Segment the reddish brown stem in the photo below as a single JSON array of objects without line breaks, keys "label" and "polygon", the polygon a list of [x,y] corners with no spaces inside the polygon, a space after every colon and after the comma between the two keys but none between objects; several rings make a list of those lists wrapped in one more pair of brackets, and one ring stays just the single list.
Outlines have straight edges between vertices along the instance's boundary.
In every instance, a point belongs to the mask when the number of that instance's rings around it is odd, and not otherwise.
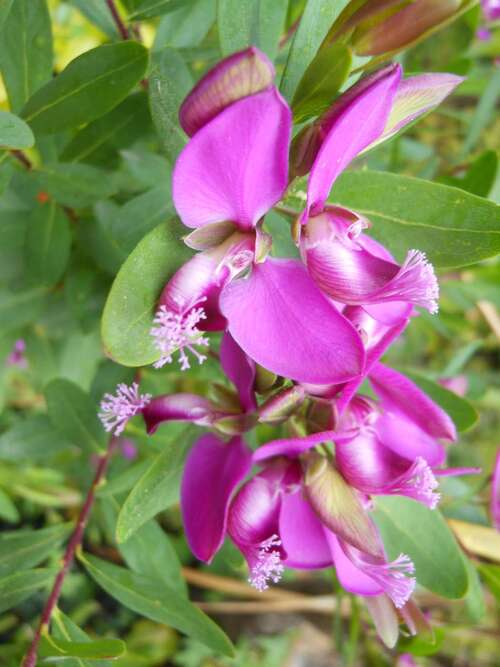
[{"label": "reddish brown stem", "polygon": [[121,36],[125,40],[129,39],[129,33],[127,28],[123,22],[119,14],[115,4],[113,0],[106,0],[109,9],[114,21]]},{"label": "reddish brown stem", "polygon": [[33,165],[29,159],[25,154],[25,153],[20,150],[11,150],[10,152],[12,156],[18,160],[26,169],[31,170]]},{"label": "reddish brown stem", "polygon": [[103,479],[116,444],[116,439],[111,437],[106,451],[99,458],[94,478],[80,512],[77,523],[65,550],[61,569],[56,577],[50,594],[41,615],[40,621],[30,646],[20,667],[36,667],[38,646],[43,632],[48,628],[54,608],[57,604],[65,578],[73,562],[76,550],[81,544],[90,513],[94,502],[96,489]]}]

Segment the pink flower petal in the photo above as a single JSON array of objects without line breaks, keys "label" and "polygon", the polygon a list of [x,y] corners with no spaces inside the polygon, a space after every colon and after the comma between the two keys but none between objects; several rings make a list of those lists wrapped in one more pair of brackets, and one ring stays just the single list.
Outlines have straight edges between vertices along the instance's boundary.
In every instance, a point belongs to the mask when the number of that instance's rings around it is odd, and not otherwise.
[{"label": "pink flower petal", "polygon": [[198,559],[209,563],[222,544],[225,535],[230,501],[235,489],[248,473],[251,466],[251,453],[241,438],[235,437],[228,443],[224,443],[213,435],[208,434],[201,437],[195,444],[190,452],[186,462],[181,487],[181,506],[187,540],[192,551]]},{"label": "pink flower petal", "polygon": [[380,585],[354,565],[347,557],[342,549],[336,536],[326,528],[325,533],[333,558],[337,576],[343,588],[352,593],[370,596],[379,595],[384,592]]},{"label": "pink flower petal", "polygon": [[154,397],[142,411],[142,413],[147,429],[149,435],[152,435],[157,429],[161,423],[171,421],[188,421],[200,425],[209,425],[214,414],[214,406],[204,397],[192,394],[184,393]]},{"label": "pink flower petal", "polygon": [[253,462],[258,463],[277,456],[286,456],[290,457],[297,456],[301,453],[315,446],[319,443],[333,441],[335,435],[335,431],[325,431],[302,437],[279,439],[272,441],[258,448],[253,454]]},{"label": "pink flower petal", "polygon": [[243,350],[256,362],[275,373],[302,382],[325,384],[343,382],[362,373],[364,361],[364,352],[361,340],[352,325],[328,302],[315,285],[300,262],[296,260],[268,258],[264,264],[254,265],[251,275],[247,278],[234,281],[221,292],[220,309],[227,319],[230,333]]},{"label": "pink flower petal", "polygon": [[222,367],[226,375],[236,387],[243,410],[248,412],[256,409],[256,402],[253,388],[255,379],[255,364],[243,351],[236,343],[230,334],[227,331],[222,338],[220,349],[220,358]]},{"label": "pink flower petal", "polygon": [[179,121],[186,133],[190,136],[194,134],[228,106],[240,99],[259,92],[267,88],[272,84],[275,73],[273,64],[262,51],[253,46],[233,54],[221,61],[202,78],[188,95],[182,104],[179,113]]},{"label": "pink flower petal", "polygon": [[347,91],[344,104],[341,97],[338,104],[328,121],[328,133],[319,150],[311,170],[308,185],[308,198],[304,219],[322,211],[333,183],[337,177],[359,153],[377,138],[383,131],[392,106],[394,97],[401,78],[401,69],[399,65],[387,69],[370,84],[351,92]]},{"label": "pink flower petal", "polygon": [[189,227],[196,228],[213,222],[232,221],[242,229],[250,229],[281,197],[287,185],[288,155],[291,126],[291,113],[286,103],[275,88],[242,99],[229,106],[198,132],[182,151],[176,163],[173,175],[173,199],[182,222]]}]

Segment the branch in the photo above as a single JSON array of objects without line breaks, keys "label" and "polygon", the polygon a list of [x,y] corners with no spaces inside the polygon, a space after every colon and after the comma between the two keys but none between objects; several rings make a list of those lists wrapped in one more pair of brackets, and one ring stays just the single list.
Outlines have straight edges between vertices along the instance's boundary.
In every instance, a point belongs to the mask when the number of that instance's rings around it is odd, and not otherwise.
[{"label": "branch", "polygon": [[127,28],[123,22],[121,18],[115,5],[114,0],[106,0],[108,7],[122,39],[127,40],[129,39],[129,33]]},{"label": "branch", "polygon": [[58,601],[65,578],[72,564],[76,550],[81,544],[90,513],[95,499],[95,493],[98,486],[102,481],[106,472],[112,454],[116,445],[116,439],[111,437],[106,451],[100,455],[95,475],[79,515],[75,528],[67,545],[63,559],[61,569],[57,575],[50,594],[41,615],[40,621],[30,646],[20,667],[35,667],[37,660],[37,651],[41,637],[48,629],[52,614]]}]

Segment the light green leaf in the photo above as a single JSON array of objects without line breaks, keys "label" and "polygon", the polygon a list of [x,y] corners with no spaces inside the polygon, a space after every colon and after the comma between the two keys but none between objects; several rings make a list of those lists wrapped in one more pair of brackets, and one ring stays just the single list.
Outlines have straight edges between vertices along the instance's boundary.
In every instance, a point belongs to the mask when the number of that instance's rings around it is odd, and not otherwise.
[{"label": "light green leaf", "polygon": [[155,17],[174,11],[191,0],[140,0],[136,5],[134,9],[129,16],[129,21],[139,21]]},{"label": "light green leaf", "polygon": [[431,510],[422,504],[406,497],[386,496],[379,496],[376,500],[373,516],[379,529],[390,560],[398,557],[400,553],[408,554],[415,566],[415,575],[419,584],[441,596],[454,599],[464,597],[468,589],[468,575],[460,549],[447,524],[438,510]]},{"label": "light green leaf", "polygon": [[0,488],[0,518],[5,521],[11,523],[17,523],[20,519],[20,515],[16,507],[10,497]]},{"label": "light green leaf", "polygon": [[498,565],[484,563],[480,563],[478,567],[479,572],[482,578],[491,592],[495,597],[500,604],[500,566]]},{"label": "light green leaf", "polygon": [[435,382],[417,373],[404,370],[404,374],[408,377],[437,403],[452,419],[456,427],[459,432],[467,431],[477,423],[479,416],[474,407],[465,399]]},{"label": "light green leaf", "polygon": [[295,122],[302,122],[314,116],[319,115],[330,106],[340,88],[348,76],[351,65],[352,57],[350,50],[340,42],[327,45],[319,51],[305,72],[298,86],[292,102],[292,106]]},{"label": "light green leaf", "polygon": [[178,123],[178,114],[181,103],[192,87],[193,83],[191,74],[186,64],[178,52],[170,48],[164,48],[155,59],[149,80],[149,98],[152,117],[158,136],[165,151],[172,162],[176,159],[188,139]]},{"label": "light green leaf", "polygon": [[61,640],[47,635],[43,635],[40,642],[38,654],[41,658],[63,661],[70,658],[84,658],[89,660],[110,659],[115,659],[125,654],[126,646],[123,641],[116,639],[102,639],[90,641],[84,641],[80,642]]},{"label": "light green leaf", "polygon": [[88,20],[102,30],[106,35],[112,39],[120,37],[118,30],[108,6],[106,2],[103,3],[102,0],[66,0],[72,5],[78,9]]},{"label": "light green leaf", "polygon": [[38,204],[29,217],[26,235],[25,256],[28,275],[33,283],[51,286],[58,282],[65,271],[69,258],[71,243],[71,233],[68,219],[62,210],[57,206],[55,201],[49,201],[47,204]]},{"label": "light green leaf", "polygon": [[133,534],[137,530],[149,520],[161,511],[167,508],[178,500],[180,482],[185,458],[195,432],[193,428],[189,427],[184,431],[184,435],[172,442],[159,453],[133,488],[126,499],[119,513],[116,529],[116,538],[118,543],[126,542]]},{"label": "light green leaf", "polygon": [[268,56],[272,60],[274,60],[278,51],[280,39],[284,31],[284,25],[288,8],[288,0],[259,0],[258,5],[258,35],[257,44]]},{"label": "light green leaf", "polygon": [[80,559],[90,575],[107,593],[132,610],[154,621],[172,626],[213,649],[218,653],[229,656],[233,656],[233,649],[230,641],[220,628],[209,618],[191,603],[161,581],[153,577],[135,574],[123,568],[89,555],[81,555]]},{"label": "light green leaf", "polygon": [[142,476],[150,466],[150,460],[145,460],[132,464],[119,474],[114,476],[110,479],[106,479],[104,484],[98,488],[96,496],[103,498],[129,491]]},{"label": "light green leaf", "polygon": [[217,0],[217,20],[219,39],[222,55],[225,56],[237,51],[244,49],[251,45],[253,41],[253,29],[257,15],[258,7],[258,0]]},{"label": "light green leaf", "polygon": [[17,422],[0,436],[0,459],[6,461],[45,461],[51,456],[71,447],[71,443],[63,437],[54,428],[46,415],[34,415]]},{"label": "light green leaf", "polygon": [[24,121],[13,114],[5,111],[0,111],[0,147],[12,149],[25,149],[34,146],[34,137],[30,127]]},{"label": "light green leaf", "polygon": [[82,208],[93,204],[100,199],[105,199],[116,193],[118,186],[114,174],[99,168],[85,164],[69,163],[46,163],[37,170],[37,177],[42,189],[46,190],[57,202],[63,205],[75,208]]},{"label": "light green leaf", "polygon": [[457,189],[411,177],[401,176],[387,172],[360,171],[343,173],[334,185],[329,201],[348,207],[367,217],[374,224],[369,233],[389,248],[401,261],[411,247],[425,252],[430,262],[440,268],[451,268],[463,266],[497,255],[500,251],[500,207],[489,201]]},{"label": "light green leaf", "polygon": [[[51,632],[52,637],[58,640],[68,641],[81,643],[84,642],[92,642],[92,639],[67,616],[56,607],[52,615]],[[64,663],[64,667],[110,667],[107,661],[96,660],[86,661],[79,658],[74,659],[66,659]]]},{"label": "light green leaf", "polygon": [[48,134],[75,127],[93,120],[103,115],[119,104],[144,75],[148,64],[148,52],[142,45],[132,41],[126,41],[118,43],[103,45],[86,52],[72,61],[61,73],[32,96],[24,107],[21,115],[30,125],[36,134]]},{"label": "light green leaf", "polygon": [[35,321],[40,314],[46,304],[47,288],[43,287],[38,287],[27,290],[13,292],[5,288],[0,288],[0,331],[10,331],[21,327],[28,323]]},{"label": "light green leaf", "polygon": [[15,113],[19,112],[28,99],[46,82],[52,78],[52,42],[51,23],[46,0],[16,0],[7,15],[1,37],[0,62],[3,78],[8,95],[11,109]]},{"label": "light green leaf", "polygon": [[13,0],[3,0],[0,4],[0,31],[3,27],[3,25],[9,13],[12,6]]},{"label": "light green leaf", "polygon": [[162,18],[157,29],[153,46],[153,51],[159,51],[167,46],[175,48],[194,47],[201,43],[216,20],[216,0],[192,0]]},{"label": "light green leaf", "polygon": [[0,613],[5,611],[15,606],[33,594],[37,590],[44,587],[52,581],[57,573],[57,569],[35,569],[31,570],[21,571],[9,576],[0,579]]},{"label": "light green leaf", "polygon": [[60,379],[54,379],[46,386],[44,392],[47,403],[49,417],[57,430],[76,445],[90,452],[101,452],[105,444],[106,436],[104,430],[97,417],[97,409],[88,395],[76,385],[68,380]]},{"label": "light green leaf", "polygon": [[27,530],[4,532],[0,534],[0,577],[5,577],[9,574],[36,566],[50,556],[69,535],[73,527],[72,524],[61,524],[38,530]]},{"label": "light green leaf", "polygon": [[288,100],[292,99],[298,84],[307,68],[310,64],[333,23],[350,0],[308,0],[300,21],[299,25],[292,42],[281,83],[281,91]]},{"label": "light green leaf", "polygon": [[179,223],[175,220],[170,220],[168,224],[162,224],[148,234],[135,248],[121,268],[113,284],[105,306],[102,322],[102,337],[107,354],[118,363],[127,366],[139,366],[153,363],[160,357],[150,334],[156,305],[161,292],[167,281],[173,274],[191,255],[191,251],[179,240],[183,232]]}]

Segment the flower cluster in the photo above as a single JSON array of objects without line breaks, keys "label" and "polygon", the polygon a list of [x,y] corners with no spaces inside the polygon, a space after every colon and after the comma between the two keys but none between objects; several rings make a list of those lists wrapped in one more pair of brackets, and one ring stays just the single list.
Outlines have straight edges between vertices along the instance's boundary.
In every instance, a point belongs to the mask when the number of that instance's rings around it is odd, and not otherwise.
[{"label": "flower cluster", "polygon": [[[186,460],[181,489],[181,505],[188,542],[196,558],[209,563],[228,535],[247,560],[250,583],[261,591],[279,580],[285,568],[335,568],[340,582],[347,590],[378,601],[370,609],[396,610],[412,630],[415,614],[410,597],[418,574],[406,553],[390,561],[370,512],[377,495],[404,495],[434,509],[439,501],[438,476],[471,472],[444,468],[444,441],[456,440],[455,426],[446,413],[406,377],[379,362],[389,345],[403,332],[418,307],[437,313],[438,285],[434,270],[422,252],[411,248],[400,265],[385,247],[365,232],[372,224],[363,216],[329,201],[332,184],[352,160],[438,104],[462,80],[446,74],[422,75],[403,80],[400,65],[391,65],[360,80],[291,142],[292,112],[274,85],[274,67],[259,50],[252,48],[228,57],[200,80],[181,106],[180,123],[190,139],[178,158],[173,175],[173,199],[181,221],[192,230],[184,241],[197,253],[171,277],[161,294],[151,334],[158,350],[157,368],[171,362],[178,350],[181,370],[190,368],[190,356],[202,364],[209,341],[206,332],[222,332],[219,363],[235,389],[219,392],[218,401],[187,393],[158,396],[140,395],[137,386],[120,386],[116,397],[105,395],[100,416],[107,430],[121,433],[130,417],[141,413],[150,434],[167,420],[187,421],[211,429],[198,439]],[[309,173],[303,211],[297,215],[291,230],[298,249],[297,258],[279,258],[272,255],[272,239],[265,228],[265,215],[281,201],[291,181]],[[268,442],[252,452],[243,435],[261,423],[284,424],[290,437]],[[372,397],[359,392],[366,379],[372,387]]]}]

